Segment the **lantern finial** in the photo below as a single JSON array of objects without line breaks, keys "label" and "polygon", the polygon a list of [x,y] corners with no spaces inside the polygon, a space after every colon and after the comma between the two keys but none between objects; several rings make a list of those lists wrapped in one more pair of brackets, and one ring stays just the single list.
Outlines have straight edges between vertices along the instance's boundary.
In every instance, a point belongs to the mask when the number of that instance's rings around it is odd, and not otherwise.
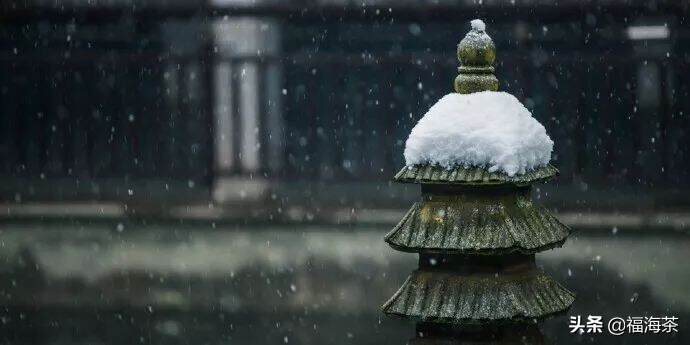
[{"label": "lantern finial", "polygon": [[485,31],[486,27],[485,23],[479,19],[471,20],[471,29],[461,41],[458,45],[457,54],[461,65],[458,69],[459,73],[454,82],[455,91],[462,94],[466,94],[483,91],[498,91],[498,79],[495,77],[493,64],[496,56],[495,44]]}]

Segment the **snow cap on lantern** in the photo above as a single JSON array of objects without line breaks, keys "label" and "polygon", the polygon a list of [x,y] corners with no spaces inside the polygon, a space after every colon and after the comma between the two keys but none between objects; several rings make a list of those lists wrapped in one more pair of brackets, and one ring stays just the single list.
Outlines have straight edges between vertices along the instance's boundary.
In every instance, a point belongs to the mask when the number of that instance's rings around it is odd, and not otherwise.
[{"label": "snow cap on lantern", "polygon": [[457,166],[483,168],[490,172],[498,172],[513,176],[526,173],[549,163],[553,146],[553,142],[546,133],[545,129],[514,96],[503,92],[484,91],[470,94],[448,94],[432,106],[412,130],[407,140],[404,154],[407,165],[419,165],[423,164],[438,165],[449,170]]},{"label": "snow cap on lantern", "polygon": [[498,80],[494,75],[495,45],[485,31],[485,24],[479,19],[472,21],[470,32],[464,37],[458,46],[458,57],[461,63],[455,83],[456,92],[446,95],[433,105],[413,129],[407,140],[404,154],[408,171],[424,166],[445,170],[461,168],[481,171],[485,174],[496,174],[498,179],[508,180],[516,176],[535,172],[540,176],[549,174],[552,169],[548,166],[553,148],[553,142],[547,134],[545,128],[534,118],[529,110],[515,97],[505,92],[497,92]]}]

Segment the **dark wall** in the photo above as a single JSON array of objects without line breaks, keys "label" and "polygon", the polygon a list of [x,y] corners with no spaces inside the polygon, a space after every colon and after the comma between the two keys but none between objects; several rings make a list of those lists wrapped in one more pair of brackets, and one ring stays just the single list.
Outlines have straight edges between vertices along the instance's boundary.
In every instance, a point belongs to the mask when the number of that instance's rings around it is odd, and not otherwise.
[{"label": "dark wall", "polygon": [[[215,177],[213,171],[212,67],[215,59],[208,23],[225,15],[224,11],[101,13],[74,15],[55,12],[44,18],[37,12],[25,12],[0,28],[0,144],[1,198],[17,200],[17,194],[48,198],[115,198],[126,195],[133,184],[144,184],[163,192],[176,187],[183,193],[192,186],[207,191]],[[559,184],[576,188],[670,190],[690,187],[690,163],[687,146],[690,123],[688,24],[681,12],[619,6],[610,11],[580,9],[560,16],[558,8],[529,11],[491,11],[486,14],[488,29],[498,48],[497,72],[502,89],[516,95],[545,126],[556,143],[553,160],[562,172]],[[468,28],[467,21],[430,7],[418,15],[411,11],[381,15],[355,11],[297,14],[293,11],[261,12],[281,22],[283,55],[272,61],[283,65],[283,113],[286,146],[284,170],[265,176],[273,181],[386,182],[404,163],[402,154],[407,133],[430,106],[450,89],[456,73],[455,47]],[[628,39],[626,28],[636,25],[657,25],[667,23],[671,35],[663,40],[635,41]]]},{"label": "dark wall", "polygon": [[[109,197],[126,196],[143,182],[157,182],[157,188],[163,190],[174,185],[208,185],[211,179],[212,144],[205,50],[195,45],[193,31],[200,31],[201,24],[193,20],[178,21],[173,18],[146,21],[124,18],[101,23],[51,20],[40,20],[1,26],[0,31],[0,154],[0,176],[3,180],[3,192],[10,198],[16,198],[16,194],[43,195],[48,198],[104,196]],[[168,39],[174,26],[181,26],[190,37],[180,36],[178,42]]]}]

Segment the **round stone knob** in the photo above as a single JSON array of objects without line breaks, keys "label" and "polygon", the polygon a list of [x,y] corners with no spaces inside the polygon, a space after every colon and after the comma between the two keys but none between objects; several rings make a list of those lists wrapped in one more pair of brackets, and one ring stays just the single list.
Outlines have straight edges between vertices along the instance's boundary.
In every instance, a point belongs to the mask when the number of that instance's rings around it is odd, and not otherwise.
[{"label": "round stone knob", "polygon": [[496,57],[496,52],[494,43],[490,37],[486,34],[484,21],[477,19],[471,21],[471,29],[458,45],[457,55],[461,65],[458,69],[459,73],[454,82],[454,88],[456,92],[463,94],[485,91],[498,91],[499,81],[495,76],[493,64]]},{"label": "round stone knob", "polygon": [[471,29],[458,45],[457,52],[461,64],[468,66],[491,66],[494,62],[496,55],[496,51],[494,43],[490,37],[486,34],[485,30],[486,26],[482,20],[476,19],[471,21]]}]

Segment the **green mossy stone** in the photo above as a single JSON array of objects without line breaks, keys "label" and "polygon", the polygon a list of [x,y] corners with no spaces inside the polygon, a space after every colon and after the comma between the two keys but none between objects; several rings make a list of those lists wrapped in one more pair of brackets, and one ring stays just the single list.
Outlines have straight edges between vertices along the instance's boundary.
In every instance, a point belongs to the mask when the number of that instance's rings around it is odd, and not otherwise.
[{"label": "green mossy stone", "polygon": [[478,192],[457,195],[425,196],[422,201],[415,203],[405,216],[384,238],[394,249],[407,252],[430,252],[476,254],[488,254],[492,255],[514,253],[530,254],[561,246],[569,235],[569,228],[560,222],[546,209],[533,203],[530,198],[528,190],[514,190],[514,192],[501,195],[484,195]]},{"label": "green mossy stone", "polygon": [[522,174],[511,176],[501,172],[489,172],[487,169],[478,167],[468,167],[458,166],[453,168],[447,169],[438,165],[412,165],[403,167],[394,177],[394,181],[404,183],[433,184],[452,184],[477,186],[504,185],[525,186],[550,179],[558,174],[558,169],[550,164]]},{"label": "green mossy stone", "polygon": [[467,94],[484,91],[497,91],[499,86],[499,82],[494,73],[493,65],[496,58],[496,48],[494,43],[483,28],[472,28],[461,41],[458,45],[457,52],[458,59],[462,65],[459,69],[459,74],[454,81],[454,88],[457,93]]},{"label": "green mossy stone", "polygon": [[484,91],[497,91],[499,87],[499,80],[492,74],[459,74],[454,81],[454,90],[458,93],[463,94],[467,94]]},{"label": "green mossy stone", "polygon": [[496,48],[494,43],[490,36],[483,31],[471,29],[459,43],[457,47],[457,59],[465,66],[476,66],[480,67],[485,66],[491,66],[494,64],[496,57]]},{"label": "green mossy stone", "polygon": [[450,272],[428,271],[417,270],[413,272],[404,284],[382,308],[384,313],[413,319],[425,322],[463,324],[470,324],[545,318],[552,315],[566,311],[574,301],[575,295],[563,287],[540,270],[525,273],[493,275],[495,274],[466,276]]}]

